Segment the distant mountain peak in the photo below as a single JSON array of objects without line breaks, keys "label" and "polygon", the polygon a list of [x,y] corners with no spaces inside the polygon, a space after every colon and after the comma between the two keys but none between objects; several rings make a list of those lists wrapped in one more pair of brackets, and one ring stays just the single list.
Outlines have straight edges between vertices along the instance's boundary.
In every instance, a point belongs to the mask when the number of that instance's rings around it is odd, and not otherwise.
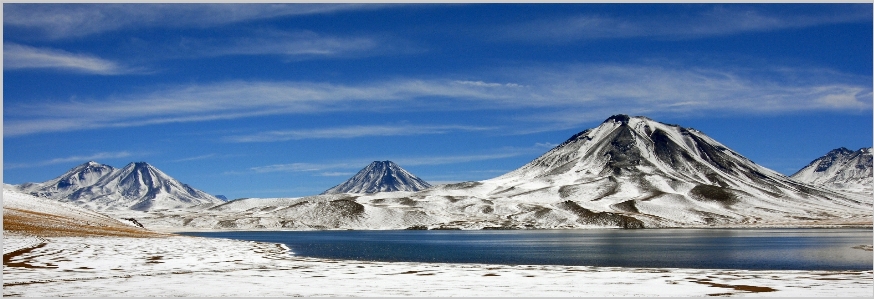
[{"label": "distant mountain peak", "polygon": [[321,194],[352,193],[370,193],[381,192],[404,191],[417,191],[429,188],[431,185],[405,170],[392,161],[384,160],[386,161],[374,161],[364,168],[351,178],[345,182],[325,191]]},{"label": "distant mountain peak", "polygon": [[18,186],[19,189],[33,195],[71,202],[98,210],[114,209],[149,210],[156,208],[176,208],[211,203],[221,203],[220,199],[182,183],[159,170],[146,162],[133,162],[120,169],[93,161],[89,161],[74,168],[57,178],[41,183],[29,183]]},{"label": "distant mountain peak", "polygon": [[856,151],[850,150],[844,147],[841,147],[830,151],[825,155],[814,160],[806,166],[791,176],[794,179],[809,184],[818,185],[837,190],[871,194],[874,189],[874,179],[872,179],[872,148],[862,148]]}]

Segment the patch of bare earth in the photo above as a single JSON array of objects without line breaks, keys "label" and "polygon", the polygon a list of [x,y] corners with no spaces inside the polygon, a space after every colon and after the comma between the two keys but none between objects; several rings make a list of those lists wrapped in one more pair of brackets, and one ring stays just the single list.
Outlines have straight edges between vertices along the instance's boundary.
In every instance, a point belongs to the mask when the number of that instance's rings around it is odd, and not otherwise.
[{"label": "patch of bare earth", "polygon": [[4,267],[39,268],[58,268],[50,263],[42,266],[36,266],[27,259],[17,259],[20,257],[47,245],[43,238],[54,237],[94,237],[99,236],[144,238],[155,237],[165,237],[170,235],[148,231],[142,228],[130,226],[119,222],[115,223],[108,217],[106,222],[92,222],[70,217],[8,207],[3,208],[3,225],[4,235],[10,235],[14,234],[35,236],[42,241],[26,247],[3,254],[3,263]]},{"label": "patch of bare earth", "polygon": [[[708,285],[714,287],[723,288],[727,288],[732,289],[737,291],[741,291],[749,293],[755,293],[774,292],[778,289],[767,287],[747,285],[732,285],[712,282],[710,279],[697,279],[691,281],[699,284],[703,284]],[[722,296],[733,295],[733,293],[717,293],[713,294],[709,294],[709,296]]]},{"label": "patch of bare earth", "polygon": [[33,247],[24,248],[7,253],[3,255],[3,265],[7,267],[37,268],[55,268],[57,267],[45,266],[36,266],[31,264],[27,262],[13,262],[13,259],[17,257],[28,253],[36,249],[46,246],[45,241]]},{"label": "patch of bare earth", "polygon": [[165,237],[170,235],[150,231],[142,228],[126,225],[119,222],[117,224],[111,223],[98,223],[83,221],[79,219],[33,211],[4,207],[3,212],[3,231],[15,232],[43,237],[73,237],[96,236],[131,237],[143,238],[154,237]]}]

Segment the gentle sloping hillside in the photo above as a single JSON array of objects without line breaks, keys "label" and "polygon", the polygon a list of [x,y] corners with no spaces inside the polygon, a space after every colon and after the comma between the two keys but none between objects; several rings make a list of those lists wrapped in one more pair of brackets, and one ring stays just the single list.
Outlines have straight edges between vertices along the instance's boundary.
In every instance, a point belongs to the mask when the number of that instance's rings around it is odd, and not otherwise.
[{"label": "gentle sloping hillside", "polygon": [[41,198],[4,188],[3,193],[3,226],[4,232],[21,233],[31,235],[47,237],[68,236],[113,236],[136,237],[146,237],[165,236],[162,234],[156,233],[87,209],[50,199]]}]

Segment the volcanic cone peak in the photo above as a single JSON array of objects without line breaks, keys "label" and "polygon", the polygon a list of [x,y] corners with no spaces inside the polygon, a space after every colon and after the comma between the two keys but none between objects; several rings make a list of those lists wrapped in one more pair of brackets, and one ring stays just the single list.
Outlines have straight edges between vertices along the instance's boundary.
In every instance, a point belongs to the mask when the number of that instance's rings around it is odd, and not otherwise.
[{"label": "volcanic cone peak", "polygon": [[543,181],[552,184],[576,184],[605,179],[618,180],[625,190],[636,189],[642,192],[686,193],[685,186],[706,185],[739,190],[753,194],[764,194],[770,196],[800,189],[795,182],[778,173],[758,165],[697,130],[663,123],[641,116],[613,115],[596,127],[579,133],[548,152],[520,168],[493,180],[523,182]]},{"label": "volcanic cone peak", "polygon": [[352,193],[370,193],[381,192],[404,191],[419,191],[430,187],[430,184],[410,173],[391,161],[374,161],[351,178],[343,183],[325,191],[321,194]]},{"label": "volcanic cone peak", "polygon": [[137,162],[131,163],[120,169],[91,161],[76,167],[55,179],[41,183],[33,183],[23,184],[18,187],[21,191],[35,195],[70,202],[96,210],[151,210],[161,208],[178,208],[223,202],[213,196],[184,184],[145,162]]}]

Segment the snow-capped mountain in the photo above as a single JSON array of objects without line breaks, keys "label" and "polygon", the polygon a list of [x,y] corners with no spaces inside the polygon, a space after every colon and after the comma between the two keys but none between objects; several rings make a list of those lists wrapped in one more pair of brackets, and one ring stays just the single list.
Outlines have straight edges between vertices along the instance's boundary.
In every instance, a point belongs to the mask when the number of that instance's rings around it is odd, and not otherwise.
[{"label": "snow-capped mountain", "polygon": [[505,175],[484,181],[439,185],[417,192],[342,193],[297,198],[251,199],[237,200],[192,214],[182,214],[145,217],[146,226],[187,226],[204,228],[351,229],[485,229],[618,227],[631,228],[709,226],[856,225],[871,225],[872,197],[842,193],[796,181],[753,162],[697,130],[661,123],[648,118],[617,115],[609,118],[596,127],[579,133],[531,162]]},{"label": "snow-capped mountain", "polygon": [[405,191],[417,191],[429,188],[431,185],[405,170],[392,161],[374,161],[345,182],[327,190],[321,194],[356,193],[369,193],[382,192]]},{"label": "snow-capped mountain", "polygon": [[136,210],[143,211],[174,208],[182,208],[206,204],[223,203],[220,199],[182,183],[144,162],[131,163],[120,169],[91,161],[74,168],[57,178],[41,183],[28,183],[17,186],[19,190],[37,196],[49,198],[72,203],[95,210]]},{"label": "snow-capped mountain", "polygon": [[93,161],[90,161],[86,163],[75,167],[64,174],[54,179],[41,183],[26,183],[19,186],[20,189],[41,197],[54,198],[64,198],[78,190],[94,185],[102,178],[118,170],[108,165],[98,163]]},{"label": "snow-capped mountain", "polygon": [[491,194],[534,200],[561,198],[586,210],[617,213],[646,222],[661,222],[663,218],[684,223],[751,223],[794,215],[801,217],[822,213],[831,214],[870,206],[832,191],[797,182],[783,175],[757,164],[697,130],[658,122],[645,117],[631,117],[624,115],[614,115],[597,127],[577,134],[550,151],[519,169],[483,183],[498,186]]},{"label": "snow-capped mountain", "polygon": [[872,148],[864,148],[854,151],[843,147],[833,150],[821,157],[814,160],[808,165],[791,176],[793,179],[814,185],[818,185],[837,190],[869,194],[874,193],[874,178],[872,178]]},{"label": "snow-capped mountain", "polygon": [[[694,129],[660,123],[645,117],[631,117],[624,115],[614,115],[597,127],[577,134],[540,157],[520,168],[490,181],[504,185],[539,184],[574,186],[574,194],[585,199],[594,201],[609,197],[627,197],[632,194],[638,195],[659,193],[682,194],[697,194],[703,198],[708,198],[707,193],[748,193],[734,195],[743,196],[770,197],[804,193],[803,187],[776,172],[758,165],[701,132]],[[580,192],[590,190],[606,190],[610,192]]]}]

